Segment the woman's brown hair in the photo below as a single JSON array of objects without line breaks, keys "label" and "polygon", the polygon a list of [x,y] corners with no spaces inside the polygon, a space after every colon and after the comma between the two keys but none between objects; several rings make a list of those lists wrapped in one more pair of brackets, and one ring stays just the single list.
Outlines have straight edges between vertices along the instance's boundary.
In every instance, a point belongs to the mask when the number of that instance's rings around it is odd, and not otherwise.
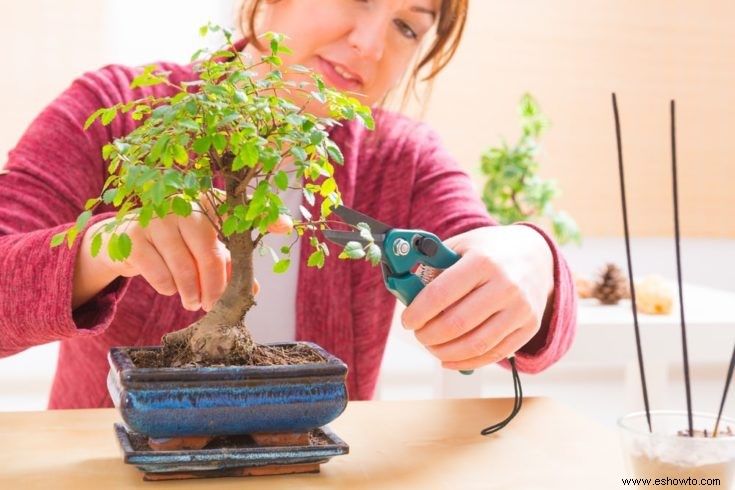
[{"label": "woman's brown hair", "polygon": [[[425,68],[429,72],[420,79],[424,81],[431,81],[449,62],[458,48],[464,29],[467,16],[468,0],[440,0],[440,6],[437,15],[435,30],[436,31],[433,41],[416,65],[409,79],[408,88],[414,90],[420,74]],[[238,24],[243,26],[243,20],[247,20],[247,26],[243,33],[259,48],[261,48],[255,29],[255,25],[258,8],[264,0],[244,0],[239,14],[240,18]]]}]

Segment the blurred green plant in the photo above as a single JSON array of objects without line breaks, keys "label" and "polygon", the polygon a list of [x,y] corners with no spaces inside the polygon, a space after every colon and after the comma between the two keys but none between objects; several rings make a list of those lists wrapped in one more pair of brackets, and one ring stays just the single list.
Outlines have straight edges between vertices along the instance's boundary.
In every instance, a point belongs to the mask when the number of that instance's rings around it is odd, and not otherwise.
[{"label": "blurred green plant", "polygon": [[522,133],[517,143],[511,147],[503,137],[500,145],[488,148],[481,157],[481,172],[487,178],[481,195],[490,214],[502,224],[509,224],[520,221],[534,222],[543,225],[550,222],[553,235],[560,244],[572,242],[579,244],[581,240],[580,230],[573,218],[565,212],[554,208],[552,201],[561,193],[556,181],[542,179],[537,174],[539,167],[537,156],[539,152],[539,139],[550,126],[550,122],[541,112],[539,104],[532,95],[526,93],[521,98],[519,106]]}]

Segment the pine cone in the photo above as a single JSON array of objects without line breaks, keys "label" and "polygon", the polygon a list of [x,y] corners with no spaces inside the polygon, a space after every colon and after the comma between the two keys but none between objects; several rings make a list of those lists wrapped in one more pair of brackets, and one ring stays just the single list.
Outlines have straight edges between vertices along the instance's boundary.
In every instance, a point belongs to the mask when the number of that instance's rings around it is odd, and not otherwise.
[{"label": "pine cone", "polygon": [[627,280],[625,276],[620,269],[615,264],[609,263],[601,273],[597,282],[593,290],[593,296],[599,300],[602,304],[611,305],[617,304],[620,300],[629,295],[628,291]]}]

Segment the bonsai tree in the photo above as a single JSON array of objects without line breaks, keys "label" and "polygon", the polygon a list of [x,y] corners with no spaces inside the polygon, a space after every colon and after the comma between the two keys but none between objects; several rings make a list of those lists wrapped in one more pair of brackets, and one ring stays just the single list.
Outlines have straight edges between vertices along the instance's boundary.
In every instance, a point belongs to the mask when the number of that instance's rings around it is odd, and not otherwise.
[{"label": "bonsai tree", "polygon": [[[282,364],[284,352],[255,344],[245,324],[245,315],[254,303],[253,253],[266,246],[262,241],[281,213],[289,213],[279,195],[290,188],[300,188],[309,204],[314,206],[317,194],[324,199],[314,216],[302,206],[303,220],[294,222],[294,233],[307,237],[313,249],[307,265],[322,268],[329,249],[313,232],[328,225],[326,218],[340,201],[332,163],[343,164],[343,155],[326,130],[340,121],[357,119],[371,130],[374,123],[369,109],[352,97],[326,87],[318,75],[299,65],[283,69],[280,54],[290,52],[279,34],[269,33],[264,36],[270,44],[270,53],[255,61],[236,50],[230,31],[210,24],[201,28],[201,33],[223,32],[226,43],[219,51],[199,50],[192,58],[199,79],[177,85],[170,81],[167,74],[149,65],[132,81],[131,88],[161,84],[170,86],[173,96],[149,97],[97,110],[86,122],[85,129],[99,119],[106,126],[123,113],[142,123],[131,133],[102,147],[102,157],[109,162],[109,176],[99,197],[90,198],[73,226],[52,238],[52,246],[73,242],[101,202],[119,208],[114,221],[93,234],[91,254],[101,253],[104,232],[108,236],[106,250],[112,260],[122,261],[131,254],[132,242],[124,229],[134,219],[144,228],[153,220],[171,213],[184,217],[194,212],[204,212],[231,254],[231,278],[221,298],[205,316],[187,328],[167,334],[163,340],[164,363],[174,366],[188,364]],[[378,248],[353,243],[347,246],[341,257],[379,259]],[[271,251],[276,260],[273,269],[278,274],[289,269],[291,246]],[[320,118],[306,111],[310,103],[328,104],[331,118]],[[285,80],[285,70],[299,73],[299,82]],[[215,178],[222,178],[224,190],[214,186]],[[255,76],[256,67],[266,75]]]},{"label": "bonsai tree", "polygon": [[538,102],[529,94],[523,94],[519,106],[522,133],[517,143],[511,147],[504,139],[500,146],[489,148],[481,157],[481,171],[487,178],[482,194],[483,200],[490,214],[497,218],[501,224],[509,224],[519,221],[537,221],[545,219],[551,222],[553,233],[561,244],[580,241],[580,234],[577,224],[567,213],[555,210],[551,201],[561,192],[554,181],[542,179],[537,175],[539,164],[536,158],[539,150],[538,140],[549,127],[549,120],[542,114]]}]

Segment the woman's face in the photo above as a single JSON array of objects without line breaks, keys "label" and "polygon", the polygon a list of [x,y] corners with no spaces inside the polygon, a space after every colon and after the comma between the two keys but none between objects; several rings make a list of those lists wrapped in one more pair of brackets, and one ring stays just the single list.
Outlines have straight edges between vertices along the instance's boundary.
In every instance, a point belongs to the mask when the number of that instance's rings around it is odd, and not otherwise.
[{"label": "woman's face", "polygon": [[[362,94],[361,103],[372,105],[381,100],[398,82],[406,71],[412,68],[412,60],[422,40],[433,25],[437,12],[438,0],[280,0],[263,2],[263,15],[258,27],[260,33],[269,31],[283,33],[288,37],[285,44],[293,51],[293,55],[283,56],[284,65],[297,64],[303,65],[321,74],[326,84],[338,89]],[[257,60],[259,55],[250,44],[248,48]],[[309,107],[312,112],[322,112],[315,107]]]}]

